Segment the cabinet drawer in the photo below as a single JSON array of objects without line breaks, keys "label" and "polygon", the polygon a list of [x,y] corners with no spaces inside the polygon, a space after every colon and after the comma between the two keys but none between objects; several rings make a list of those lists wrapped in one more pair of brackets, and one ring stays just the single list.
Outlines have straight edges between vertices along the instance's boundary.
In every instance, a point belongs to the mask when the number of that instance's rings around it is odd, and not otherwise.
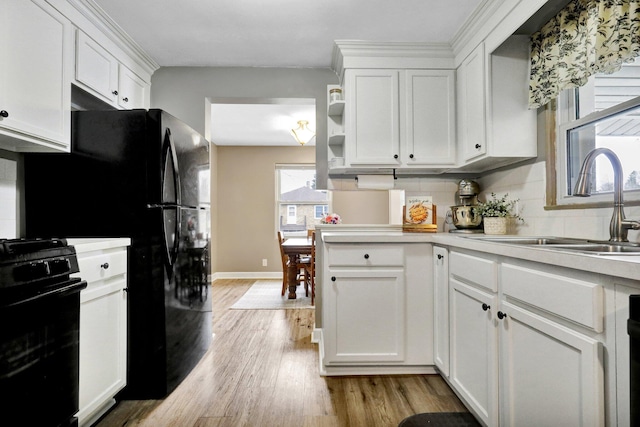
[{"label": "cabinet drawer", "polygon": [[338,245],[328,245],[328,265],[333,267],[338,266],[352,266],[359,267],[382,266],[403,266],[404,262],[404,245],[388,244],[373,245],[367,244],[340,244]]},{"label": "cabinet drawer", "polygon": [[480,286],[493,291],[497,291],[497,267],[495,261],[456,252],[451,252],[449,259],[449,268],[450,274],[466,281]]},{"label": "cabinet drawer", "polygon": [[502,264],[501,281],[504,295],[519,300],[528,304],[590,328],[601,333],[603,329],[604,291],[600,284],[577,279],[571,277],[548,273],[514,265]]},{"label": "cabinet drawer", "polygon": [[78,276],[90,283],[96,281],[105,279],[126,273],[127,261],[127,252],[122,250],[116,250],[112,251],[97,251],[78,254],[79,272]]}]

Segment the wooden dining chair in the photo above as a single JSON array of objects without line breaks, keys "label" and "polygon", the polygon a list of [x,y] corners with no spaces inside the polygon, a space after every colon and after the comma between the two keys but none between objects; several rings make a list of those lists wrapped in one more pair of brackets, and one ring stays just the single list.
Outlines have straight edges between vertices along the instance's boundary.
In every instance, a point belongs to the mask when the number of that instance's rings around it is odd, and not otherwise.
[{"label": "wooden dining chair", "polygon": [[311,235],[312,242],[311,249],[311,253],[309,261],[305,266],[305,287],[307,291],[307,297],[310,288],[311,296],[311,304],[314,305],[315,297],[315,256],[316,252],[315,237],[315,230]]},{"label": "wooden dining chair", "polygon": [[306,295],[308,296],[308,280],[306,274],[311,257],[301,257],[300,259],[292,260],[289,257],[284,251],[282,244],[285,240],[280,231],[278,231],[277,236],[281,256],[283,273],[283,279],[281,296],[284,296],[288,286],[288,268],[291,262],[296,262],[296,270],[299,275],[296,282],[305,284]]}]

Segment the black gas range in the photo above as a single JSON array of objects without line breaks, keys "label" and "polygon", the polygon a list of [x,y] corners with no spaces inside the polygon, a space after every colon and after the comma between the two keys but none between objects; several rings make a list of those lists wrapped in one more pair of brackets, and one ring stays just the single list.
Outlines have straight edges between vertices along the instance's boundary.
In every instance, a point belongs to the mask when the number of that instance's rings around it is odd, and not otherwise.
[{"label": "black gas range", "polygon": [[1,420],[9,425],[72,426],[77,425],[79,362],[79,323],[80,291],[86,287],[86,281],[70,275],[79,271],[75,248],[68,245],[65,239],[0,239],[0,406]]}]

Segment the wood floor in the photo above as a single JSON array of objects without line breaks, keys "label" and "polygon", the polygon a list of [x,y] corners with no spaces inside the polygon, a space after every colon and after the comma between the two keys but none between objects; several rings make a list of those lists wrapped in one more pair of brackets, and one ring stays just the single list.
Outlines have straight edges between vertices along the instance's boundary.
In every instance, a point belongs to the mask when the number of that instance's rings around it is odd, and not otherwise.
[{"label": "wood floor", "polygon": [[312,344],[310,338],[314,323],[314,310],[307,309],[285,310],[231,310],[227,309],[252,285],[253,280],[218,280],[213,283],[211,295],[214,312],[213,330],[215,335],[211,348],[185,381],[170,395],[163,400],[141,401],[122,401],[98,423],[97,427],[132,426],[228,427],[232,426],[333,427],[394,427],[407,416],[423,412],[455,412],[466,411],[463,405],[438,375],[411,375],[344,377],[321,377],[318,372],[318,357],[317,344]]}]

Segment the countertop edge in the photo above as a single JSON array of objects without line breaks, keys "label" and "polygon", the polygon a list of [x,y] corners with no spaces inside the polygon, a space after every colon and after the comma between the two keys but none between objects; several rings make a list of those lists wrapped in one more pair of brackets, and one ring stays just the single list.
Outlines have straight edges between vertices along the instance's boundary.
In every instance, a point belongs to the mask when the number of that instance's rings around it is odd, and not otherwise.
[{"label": "countertop edge", "polygon": [[324,243],[430,243],[454,248],[471,250],[493,255],[585,271],[613,277],[635,280],[640,280],[640,255],[595,255],[580,253],[571,253],[537,247],[525,246],[515,244],[490,242],[447,233],[421,233],[403,232],[397,228],[379,229],[365,228],[361,231],[352,228],[346,229],[322,230],[322,238]]},{"label": "countertop edge", "polygon": [[131,239],[127,237],[121,238],[71,238],[67,239],[67,244],[74,246],[76,253],[83,253],[98,250],[102,250],[130,246],[131,243]]}]

